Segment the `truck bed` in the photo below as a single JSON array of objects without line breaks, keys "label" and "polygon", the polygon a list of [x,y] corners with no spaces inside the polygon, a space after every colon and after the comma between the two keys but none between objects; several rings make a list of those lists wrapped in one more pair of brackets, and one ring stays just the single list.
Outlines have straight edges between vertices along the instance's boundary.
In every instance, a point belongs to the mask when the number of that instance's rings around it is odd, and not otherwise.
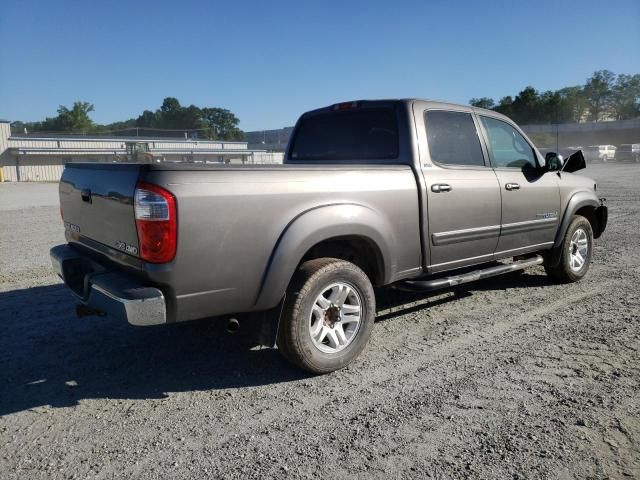
[{"label": "truck bed", "polygon": [[[395,259],[388,269],[384,283],[416,274],[421,267],[418,194],[413,170],[407,165],[252,165],[240,166],[180,163],[136,164],[116,164],[75,163],[67,165],[61,181],[60,191],[67,238],[72,247],[90,250],[96,259],[130,271],[142,281],[161,288],[167,300],[167,321],[180,321],[230,313],[261,310],[275,306],[284,292],[282,286],[267,280],[267,273],[279,246],[290,234],[295,235],[296,248],[311,248],[318,219],[303,227],[305,218],[330,218],[337,238],[344,232],[360,232],[370,236],[379,235],[388,257]],[[175,258],[170,263],[157,265],[142,261],[136,252],[137,244],[133,206],[133,192],[140,181],[157,185],[171,192],[176,198],[178,223],[177,250]],[[91,203],[82,199],[83,193],[91,192]]]}]

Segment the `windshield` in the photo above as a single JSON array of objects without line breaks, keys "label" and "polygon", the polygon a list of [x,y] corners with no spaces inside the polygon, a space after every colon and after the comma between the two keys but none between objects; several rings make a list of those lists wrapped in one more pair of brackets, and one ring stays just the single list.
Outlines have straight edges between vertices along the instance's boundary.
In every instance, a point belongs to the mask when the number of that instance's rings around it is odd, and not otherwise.
[{"label": "windshield", "polygon": [[377,108],[373,109],[360,109],[345,111],[335,111],[306,115],[301,119],[294,136],[290,152],[290,160],[353,160],[376,159],[393,159],[398,157],[398,132],[396,115],[394,108]]}]

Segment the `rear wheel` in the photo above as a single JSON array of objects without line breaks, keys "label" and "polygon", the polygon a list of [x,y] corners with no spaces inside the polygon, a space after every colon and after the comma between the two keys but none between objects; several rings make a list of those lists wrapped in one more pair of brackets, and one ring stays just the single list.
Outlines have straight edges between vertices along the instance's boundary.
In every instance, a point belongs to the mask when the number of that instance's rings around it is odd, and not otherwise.
[{"label": "rear wheel", "polygon": [[561,282],[576,282],[585,276],[589,268],[591,262],[593,242],[593,232],[590,222],[584,217],[579,215],[575,215],[566,232],[562,242],[559,248],[560,259],[557,265],[553,266],[545,264],[545,269],[548,275]]},{"label": "rear wheel", "polygon": [[295,365],[314,373],[326,373],[345,367],[357,357],[366,345],[372,332],[375,315],[375,299],[372,285],[365,273],[355,265],[349,262],[332,258],[323,258],[308,261],[303,264],[295,275],[288,289],[278,334],[277,345],[282,354]]}]

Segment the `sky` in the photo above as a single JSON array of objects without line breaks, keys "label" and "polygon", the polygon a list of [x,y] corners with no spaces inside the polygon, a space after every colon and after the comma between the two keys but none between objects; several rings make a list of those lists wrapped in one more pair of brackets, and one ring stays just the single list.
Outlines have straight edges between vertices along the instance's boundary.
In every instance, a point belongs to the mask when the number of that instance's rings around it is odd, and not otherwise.
[{"label": "sky", "polygon": [[303,111],[343,101],[357,99],[421,97],[466,104],[472,97],[501,97],[515,94],[529,84],[541,91],[582,84],[595,70],[608,69],[616,73],[640,74],[640,0],[468,1],[341,0],[299,1],[133,1],[1,0],[0,5],[0,119],[33,121],[55,116],[57,108],[81,100],[94,103],[93,120],[100,124],[137,117],[144,109],[156,110],[167,95],[177,97],[183,105],[230,108],[241,120],[240,127],[246,131],[279,128],[292,125]]}]

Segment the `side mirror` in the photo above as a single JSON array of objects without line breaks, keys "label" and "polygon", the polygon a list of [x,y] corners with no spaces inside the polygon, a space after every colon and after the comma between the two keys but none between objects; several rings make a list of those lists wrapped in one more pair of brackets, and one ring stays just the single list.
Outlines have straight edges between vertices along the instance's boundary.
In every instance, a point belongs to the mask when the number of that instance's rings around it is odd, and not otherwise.
[{"label": "side mirror", "polygon": [[545,156],[545,166],[547,171],[558,171],[562,169],[563,163],[563,159],[562,155],[560,155],[554,152],[548,152]]}]

